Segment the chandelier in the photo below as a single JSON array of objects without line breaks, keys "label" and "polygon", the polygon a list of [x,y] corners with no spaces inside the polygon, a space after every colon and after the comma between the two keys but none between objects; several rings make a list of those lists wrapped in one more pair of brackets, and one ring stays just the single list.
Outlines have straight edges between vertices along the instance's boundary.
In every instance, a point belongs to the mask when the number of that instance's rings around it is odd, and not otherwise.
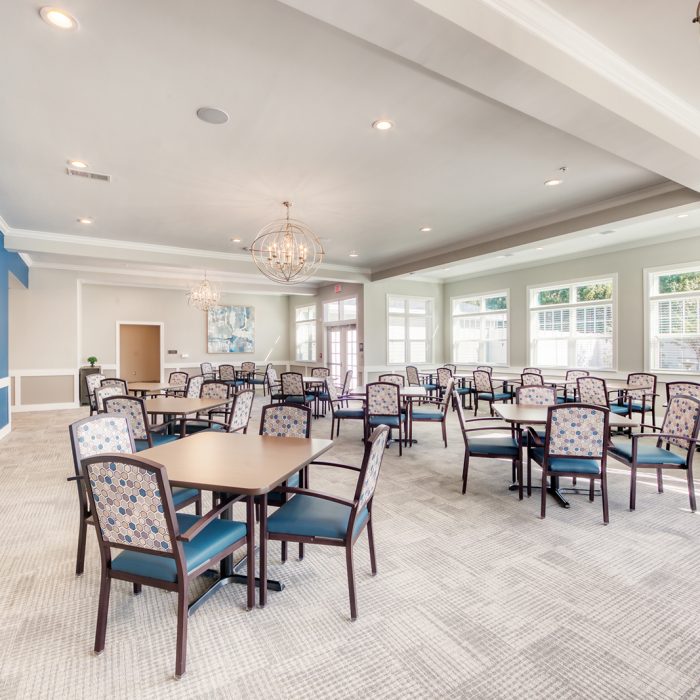
[{"label": "chandelier", "polygon": [[302,222],[289,218],[290,202],[286,201],[282,203],[287,209],[286,219],[277,220],[267,225],[259,232],[250,249],[253,260],[260,271],[269,278],[281,284],[294,284],[307,280],[317,269],[323,260],[324,250],[317,236]]},{"label": "chandelier", "polygon": [[218,306],[220,298],[220,292],[212,286],[208,280],[205,272],[203,281],[191,288],[187,294],[187,298],[188,304],[202,311],[208,311]]}]

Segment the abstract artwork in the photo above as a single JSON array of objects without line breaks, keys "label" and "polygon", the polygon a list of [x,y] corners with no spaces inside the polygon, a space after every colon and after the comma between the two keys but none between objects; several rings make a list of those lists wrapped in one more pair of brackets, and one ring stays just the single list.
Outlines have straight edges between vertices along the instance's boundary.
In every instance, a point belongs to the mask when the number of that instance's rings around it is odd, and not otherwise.
[{"label": "abstract artwork", "polygon": [[207,318],[208,353],[254,353],[254,332],[255,328],[254,313],[254,307],[248,306],[218,306],[208,311]]}]

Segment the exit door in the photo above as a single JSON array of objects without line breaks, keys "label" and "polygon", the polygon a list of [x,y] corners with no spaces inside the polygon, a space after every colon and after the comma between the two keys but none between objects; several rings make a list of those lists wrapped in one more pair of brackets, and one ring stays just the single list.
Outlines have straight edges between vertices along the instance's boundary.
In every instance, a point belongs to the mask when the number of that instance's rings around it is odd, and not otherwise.
[{"label": "exit door", "polygon": [[352,370],[354,382],[358,382],[357,359],[357,328],[355,324],[332,326],[327,328],[327,366],[336,383],[342,383],[348,370]]}]

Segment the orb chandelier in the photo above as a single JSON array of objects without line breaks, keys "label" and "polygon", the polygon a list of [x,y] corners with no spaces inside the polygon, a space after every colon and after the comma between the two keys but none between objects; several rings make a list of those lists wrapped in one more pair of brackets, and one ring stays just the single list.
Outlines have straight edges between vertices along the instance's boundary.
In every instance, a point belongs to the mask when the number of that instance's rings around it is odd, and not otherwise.
[{"label": "orb chandelier", "polygon": [[324,250],[317,236],[302,222],[289,218],[290,202],[286,201],[282,203],[287,208],[286,219],[277,220],[267,225],[260,231],[250,247],[250,251],[254,262],[260,271],[273,281],[283,284],[295,284],[306,280],[316,271],[323,260]]},{"label": "orb chandelier", "polygon": [[188,304],[202,311],[208,311],[218,306],[220,298],[220,292],[212,286],[208,280],[205,272],[203,281],[191,288],[187,294],[187,298]]}]

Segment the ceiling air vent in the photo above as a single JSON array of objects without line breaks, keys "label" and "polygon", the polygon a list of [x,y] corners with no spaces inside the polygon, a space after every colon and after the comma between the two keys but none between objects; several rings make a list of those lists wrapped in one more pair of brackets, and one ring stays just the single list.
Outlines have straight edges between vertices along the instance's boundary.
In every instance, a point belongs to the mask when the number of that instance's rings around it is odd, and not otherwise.
[{"label": "ceiling air vent", "polygon": [[71,168],[66,168],[66,174],[69,176],[74,176],[83,178],[91,180],[95,180],[99,181],[110,182],[111,178],[111,175],[102,174],[91,172],[84,170],[75,169]]}]

